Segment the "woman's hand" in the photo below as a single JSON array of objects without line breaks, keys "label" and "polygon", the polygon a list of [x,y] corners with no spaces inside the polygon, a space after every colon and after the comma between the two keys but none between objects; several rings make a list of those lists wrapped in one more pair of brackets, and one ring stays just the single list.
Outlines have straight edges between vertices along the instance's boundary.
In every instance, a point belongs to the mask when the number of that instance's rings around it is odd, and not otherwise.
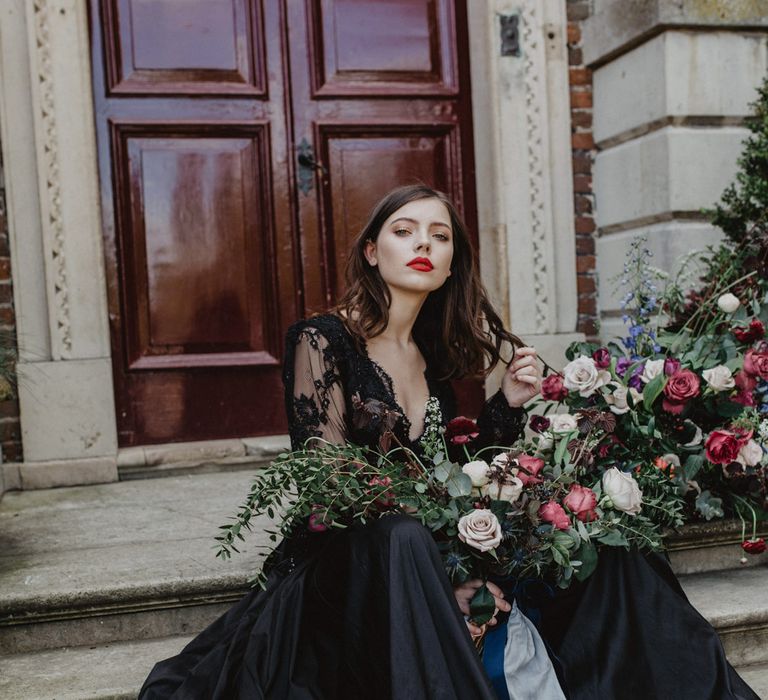
[{"label": "woman's hand", "polygon": [[520,407],[533,398],[539,393],[541,385],[541,374],[535,349],[531,347],[521,347],[516,349],[514,360],[508,366],[502,379],[501,387],[509,405],[513,407]]},{"label": "woman's hand", "polygon": [[[460,609],[464,615],[470,615],[470,602],[477,590],[483,585],[483,581],[479,579],[473,579],[454,587],[454,593]],[[487,624],[490,626],[497,624],[496,615],[499,610],[503,611],[507,611],[511,610],[511,604],[504,600],[504,594],[498,586],[491,582],[486,582],[486,586],[495,599],[496,611],[491,619]],[[471,636],[475,636],[480,635],[483,631],[476,625],[468,621],[466,623]]]}]

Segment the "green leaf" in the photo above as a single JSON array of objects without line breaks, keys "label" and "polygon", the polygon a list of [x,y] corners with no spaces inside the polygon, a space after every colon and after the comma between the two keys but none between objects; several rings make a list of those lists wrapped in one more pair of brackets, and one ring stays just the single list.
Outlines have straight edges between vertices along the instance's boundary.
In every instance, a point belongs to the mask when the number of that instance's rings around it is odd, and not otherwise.
[{"label": "green leaf", "polygon": [[587,541],[582,544],[575,556],[582,561],[581,567],[574,573],[578,581],[585,581],[594,571],[597,565],[598,559],[597,549],[592,542]]},{"label": "green leaf", "polygon": [[427,489],[427,485],[423,482],[419,481],[414,485],[414,489],[417,493],[421,493],[421,494],[425,493]]},{"label": "green leaf", "polygon": [[598,541],[607,546],[628,546],[628,542],[624,534],[617,530],[612,530],[598,538]]},{"label": "green leaf", "polygon": [[485,583],[477,589],[470,602],[470,616],[473,622],[478,625],[482,625],[488,622],[492,617],[496,608],[494,598],[485,584]]},{"label": "green leaf", "polygon": [[687,458],[683,466],[683,475],[686,480],[692,480],[697,474],[704,464],[705,459],[703,455],[699,454],[690,454]]},{"label": "green leaf", "polygon": [[657,376],[647,384],[643,391],[643,404],[646,410],[650,410],[655,400],[663,390],[667,381],[667,377],[662,373]]}]

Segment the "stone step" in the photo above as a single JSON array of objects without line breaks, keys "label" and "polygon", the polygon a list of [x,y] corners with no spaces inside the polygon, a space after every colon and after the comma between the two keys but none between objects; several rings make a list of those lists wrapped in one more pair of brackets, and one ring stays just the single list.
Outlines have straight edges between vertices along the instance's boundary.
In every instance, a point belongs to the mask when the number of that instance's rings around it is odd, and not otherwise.
[{"label": "stone step", "polygon": [[244,498],[253,476],[239,471],[39,491],[7,493],[0,506],[0,654],[186,634],[202,629],[248,590],[248,580],[261,566],[257,545],[267,543],[266,520],[255,523],[256,531],[241,554],[226,562],[214,557],[214,535]]},{"label": "stone step", "polygon": [[0,656],[0,696],[5,700],[112,700],[135,700],[143,682],[156,662],[179,652],[188,641],[190,637],[173,637],[133,642],[112,643],[99,646],[67,648],[6,656]]},{"label": "stone step", "polygon": [[768,700],[768,664],[762,664],[758,665],[748,666],[739,668],[738,671],[742,677],[762,700]]},{"label": "stone step", "polygon": [[[677,575],[681,575],[764,565],[768,564],[768,552],[758,555],[745,554],[740,546],[743,540],[743,527],[741,521],[727,520],[717,520],[712,522],[687,525],[681,532],[671,534],[668,538],[668,548],[671,566]],[[768,539],[768,523],[761,523],[757,535]],[[750,527],[747,537],[751,536],[751,522]],[[745,564],[740,561],[746,559]]]}]

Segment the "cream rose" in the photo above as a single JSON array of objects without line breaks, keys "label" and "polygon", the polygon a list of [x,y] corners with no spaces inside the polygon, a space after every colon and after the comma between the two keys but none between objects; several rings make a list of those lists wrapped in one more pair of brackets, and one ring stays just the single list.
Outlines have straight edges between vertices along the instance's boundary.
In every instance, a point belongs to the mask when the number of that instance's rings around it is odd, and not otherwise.
[{"label": "cream rose", "polygon": [[477,460],[466,463],[462,467],[462,472],[471,478],[473,487],[480,488],[488,483],[488,476],[489,466],[484,460]]},{"label": "cream rose", "polygon": [[746,466],[753,467],[761,462],[763,455],[763,449],[755,440],[751,439],[741,448],[736,459],[736,460]]},{"label": "cream rose", "polygon": [[507,477],[504,483],[500,484],[494,481],[487,484],[481,487],[480,492],[481,496],[488,496],[494,500],[507,501],[513,504],[520,497],[524,484],[517,476]]},{"label": "cream rose", "polygon": [[551,433],[548,431],[537,436],[536,451],[536,457],[546,453],[552,449],[554,443],[554,439]]},{"label": "cream rose", "polygon": [[606,401],[609,405],[609,409],[615,414],[620,415],[626,413],[630,410],[627,400],[628,388],[621,385],[618,385],[610,394],[606,394],[604,397]]},{"label": "cream rose", "polygon": [[458,523],[458,533],[459,539],[468,545],[483,552],[491,550],[500,544],[502,537],[501,527],[497,517],[488,509],[476,509],[461,518]]},{"label": "cream rose", "polygon": [[559,414],[552,414],[549,416],[550,420],[550,426],[549,430],[554,434],[561,433],[566,433],[578,428],[577,420],[573,415],[565,413]]},{"label": "cream rose", "polygon": [[629,474],[624,473],[615,467],[608,470],[603,474],[602,481],[603,490],[613,504],[616,509],[632,515],[636,515],[641,511],[642,497],[642,493],[635,479]]},{"label": "cream rose", "polygon": [[629,387],[628,393],[632,398],[635,406],[643,402],[643,396],[642,392],[633,387]]},{"label": "cream rose", "polygon": [[600,387],[608,383],[611,378],[610,371],[603,369],[599,369],[592,358],[583,355],[578,357],[566,365],[563,370],[564,381],[564,385],[568,390],[576,391],[583,397],[589,397]]},{"label": "cream rose", "polygon": [[730,314],[734,313],[740,307],[740,301],[736,296],[730,293],[726,293],[719,297],[717,303],[718,307],[724,312]]},{"label": "cream rose", "polygon": [[724,365],[720,365],[703,371],[702,376],[710,387],[717,392],[728,390],[735,387],[735,381],[731,371]]},{"label": "cream rose", "polygon": [[663,373],[665,360],[663,359],[658,359],[656,360],[648,360],[645,364],[640,379],[646,384],[650,382]]}]

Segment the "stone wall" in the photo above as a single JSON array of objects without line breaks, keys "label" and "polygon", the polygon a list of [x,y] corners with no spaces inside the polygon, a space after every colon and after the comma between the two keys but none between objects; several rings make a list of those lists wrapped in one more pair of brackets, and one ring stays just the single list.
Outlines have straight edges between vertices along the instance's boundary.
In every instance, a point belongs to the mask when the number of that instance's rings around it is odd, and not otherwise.
[{"label": "stone wall", "polygon": [[[9,237],[6,210],[5,187],[2,162],[0,162],[0,331],[15,333],[16,329],[10,259]],[[16,399],[0,401],[0,447],[2,451],[2,462],[13,462],[22,460],[22,449],[20,432],[19,405]]]},{"label": "stone wall", "polygon": [[590,0],[567,0],[568,32],[568,50],[572,145],[578,304],[578,323],[577,330],[592,339],[596,336],[598,319],[595,244],[594,199],[592,181],[592,172],[594,149],[592,104],[592,71],[585,66],[581,25],[590,15]]}]

